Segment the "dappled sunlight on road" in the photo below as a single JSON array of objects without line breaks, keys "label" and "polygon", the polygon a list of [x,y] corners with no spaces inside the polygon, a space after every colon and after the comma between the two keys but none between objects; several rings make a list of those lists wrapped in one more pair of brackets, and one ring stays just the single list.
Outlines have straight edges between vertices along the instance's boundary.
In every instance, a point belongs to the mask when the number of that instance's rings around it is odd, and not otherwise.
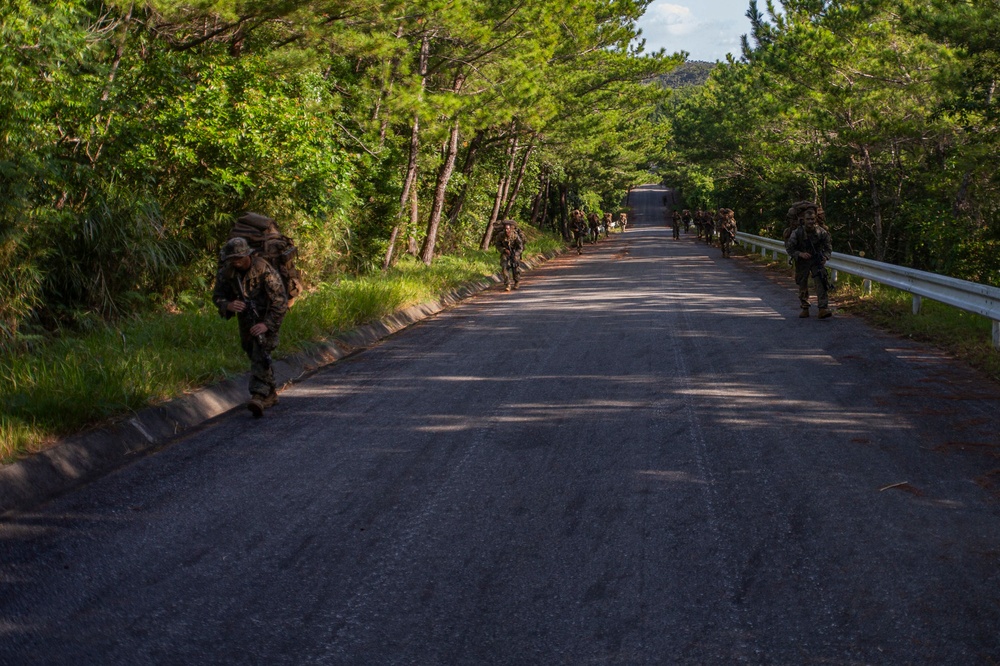
[{"label": "dappled sunlight on road", "polygon": [[[387,400],[405,403],[421,401],[425,408],[400,414],[393,427],[425,433],[456,433],[489,429],[501,438],[506,428],[515,434],[529,426],[533,437],[545,432],[539,426],[554,427],[570,418],[579,424],[615,422],[643,424],[650,428],[686,425],[689,411],[694,413],[695,420],[725,432],[746,434],[753,431],[787,430],[805,426],[820,428],[832,436],[851,437],[864,433],[871,437],[883,430],[897,433],[910,427],[873,403],[870,409],[845,409],[818,396],[790,396],[782,385],[763,385],[749,372],[743,381],[734,372],[727,378],[691,376],[679,384],[672,377],[653,374],[610,376],[567,373],[516,376],[444,375],[425,377],[400,375],[376,388]],[[297,390],[295,396],[282,400],[300,413],[322,413],[329,408],[323,398],[349,394],[356,387],[347,384],[330,388],[326,395],[322,390]],[[469,384],[468,395],[489,401],[490,408],[479,415],[467,413],[467,405],[455,405],[458,414],[440,410],[443,404],[455,404],[445,399],[450,384]],[[840,364],[828,355],[815,353],[797,359],[801,369],[812,363],[826,367]],[[362,425],[365,413],[340,412],[339,418]],[[518,400],[520,394],[540,393],[552,397],[544,402]],[[847,392],[863,392],[866,386],[839,386]],[[569,396],[559,387],[573,387]],[[367,384],[361,381],[356,390]]]},{"label": "dappled sunlight on road", "polygon": [[637,470],[635,473],[638,479],[645,480],[650,480],[665,484],[707,484],[706,480],[697,477],[688,472],[668,470]]}]

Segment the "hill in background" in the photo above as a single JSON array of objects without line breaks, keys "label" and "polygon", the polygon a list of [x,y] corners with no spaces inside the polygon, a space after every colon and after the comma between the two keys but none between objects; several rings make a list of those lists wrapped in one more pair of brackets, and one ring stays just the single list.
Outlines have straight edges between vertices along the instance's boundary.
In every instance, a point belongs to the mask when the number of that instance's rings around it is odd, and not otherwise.
[{"label": "hill in background", "polygon": [[659,81],[663,87],[674,89],[691,86],[696,86],[704,84],[713,68],[716,64],[703,61],[689,61],[682,64],[668,74],[658,77]]}]

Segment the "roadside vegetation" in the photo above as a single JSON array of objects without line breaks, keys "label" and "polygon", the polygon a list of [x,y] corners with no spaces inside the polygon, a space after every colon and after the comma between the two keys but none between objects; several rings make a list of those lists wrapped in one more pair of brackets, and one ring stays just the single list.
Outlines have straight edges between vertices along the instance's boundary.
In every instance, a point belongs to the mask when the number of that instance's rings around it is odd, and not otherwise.
[{"label": "roadside vegetation", "polygon": [[[58,437],[131,412],[248,370],[247,360],[239,346],[235,322],[221,319],[205,294],[200,305],[192,304],[181,310],[123,318],[113,325],[101,323],[89,332],[41,342],[32,350],[0,355],[0,462],[9,462],[31,452],[41,450]],[[462,256],[445,256],[428,268],[412,257],[405,258],[384,274],[369,276],[346,276],[337,281],[318,283],[292,306],[281,330],[281,343],[274,357],[286,356],[356,326],[373,321],[414,304],[429,301],[458,286],[496,273],[497,252],[471,251]],[[525,256],[555,251],[563,246],[561,239],[534,233]]]},{"label": "roadside vegetation", "polygon": [[674,68],[683,58],[644,52],[635,43],[637,22],[649,0],[576,0],[570,10],[562,0],[524,2],[392,0],[291,0],[277,3],[254,0],[62,0],[12,0],[0,4],[0,320],[0,348],[17,350],[36,337],[82,330],[135,313],[171,310],[212,279],[218,249],[237,215],[251,210],[274,218],[301,249],[298,262],[313,285],[387,270],[408,254],[428,267],[442,257],[487,248],[496,221],[506,219],[564,235],[568,210],[578,205],[594,212],[617,212],[629,187],[649,181],[649,165],[666,152],[665,126],[655,121],[655,109],[669,92],[645,82]]},{"label": "roadside vegetation", "polygon": [[704,85],[679,88],[663,107],[664,122],[671,126],[671,154],[662,167],[663,181],[679,188],[685,208],[733,208],[742,231],[780,239],[788,207],[797,200],[813,200],[823,206],[836,251],[992,285],[1000,285],[1000,97],[995,93],[1000,76],[1000,18],[995,1],[883,0],[812,2],[786,0],[780,3],[749,2],[749,27],[740,58],[715,65]]}]

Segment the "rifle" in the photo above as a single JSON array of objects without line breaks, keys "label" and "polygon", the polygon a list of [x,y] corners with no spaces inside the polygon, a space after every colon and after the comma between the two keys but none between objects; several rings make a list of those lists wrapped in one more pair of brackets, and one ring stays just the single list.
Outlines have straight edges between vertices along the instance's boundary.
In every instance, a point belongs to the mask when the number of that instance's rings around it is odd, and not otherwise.
[{"label": "rifle", "polygon": [[509,271],[512,276],[516,275],[520,267],[520,262],[518,254],[508,249],[505,249],[502,254],[502,265]]},{"label": "rifle", "polygon": [[807,232],[802,232],[805,234],[811,256],[810,272],[813,278],[821,283],[828,293],[832,288],[825,265],[826,261],[823,257],[822,253],[817,250],[813,241],[809,239]]},{"label": "rifle", "polygon": [[[246,307],[245,311],[249,313],[251,320],[251,327],[255,324],[261,322],[262,318],[254,300],[248,297],[241,277],[237,275],[237,282],[243,302]],[[256,336],[260,350],[270,363],[270,356],[266,349],[264,335],[263,333]]]}]

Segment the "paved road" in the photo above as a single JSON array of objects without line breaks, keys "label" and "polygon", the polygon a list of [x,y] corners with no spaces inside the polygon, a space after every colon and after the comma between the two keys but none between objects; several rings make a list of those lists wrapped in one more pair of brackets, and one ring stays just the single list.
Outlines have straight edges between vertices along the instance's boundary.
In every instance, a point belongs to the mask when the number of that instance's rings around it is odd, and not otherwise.
[{"label": "paved road", "polygon": [[674,242],[662,220],[661,189],[649,186],[633,192],[633,225],[627,233],[526,274],[519,292],[489,291],[285,391],[281,404],[258,423],[241,411],[221,418],[170,446],[49,505],[0,522],[0,664],[711,664],[996,663],[1000,658],[1000,477],[996,430],[998,389],[929,350],[873,331],[851,317],[799,320],[796,295],[738,259],[728,260],[688,236]]}]

